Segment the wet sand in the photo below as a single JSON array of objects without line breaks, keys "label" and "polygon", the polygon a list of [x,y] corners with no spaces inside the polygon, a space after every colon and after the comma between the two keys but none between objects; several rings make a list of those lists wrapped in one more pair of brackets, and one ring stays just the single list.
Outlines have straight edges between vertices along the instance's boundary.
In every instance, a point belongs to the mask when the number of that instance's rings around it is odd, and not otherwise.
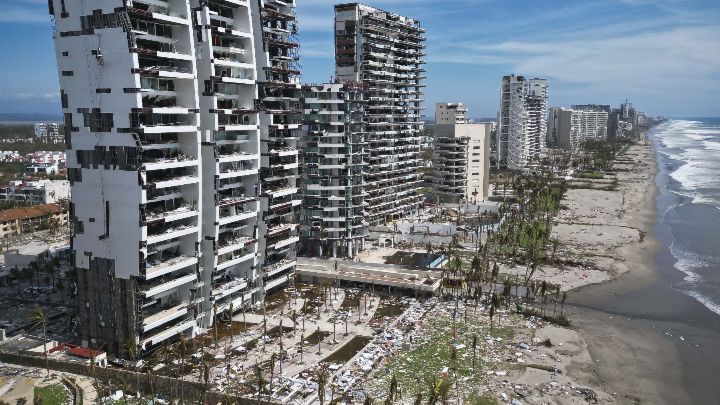
[{"label": "wet sand", "polygon": [[[628,270],[611,281],[575,289],[569,296],[569,317],[586,341],[593,360],[591,364],[577,364],[574,372],[581,381],[615,395],[619,403],[683,404],[720,404],[720,317],[693,299],[671,288],[669,283],[681,277],[673,267],[674,259],[669,253],[667,229],[658,221],[657,212],[658,195],[655,181],[648,181],[645,185],[644,201],[627,212],[631,226],[647,233],[642,244],[629,244],[615,251],[624,259],[624,265]],[[656,169],[654,165],[647,170],[652,170],[654,180]]]}]

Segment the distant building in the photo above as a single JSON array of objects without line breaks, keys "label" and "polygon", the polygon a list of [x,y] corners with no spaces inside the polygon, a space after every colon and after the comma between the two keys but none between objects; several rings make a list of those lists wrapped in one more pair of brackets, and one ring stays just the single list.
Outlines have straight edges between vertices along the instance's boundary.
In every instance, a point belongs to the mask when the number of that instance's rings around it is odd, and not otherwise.
[{"label": "distant building", "polygon": [[55,143],[60,143],[64,142],[64,134],[62,133],[60,125],[56,123],[35,123],[34,126],[34,132],[36,141],[40,142]]},{"label": "distant building", "polygon": [[18,208],[0,211],[0,238],[4,238],[13,235],[19,235],[51,227],[54,220],[57,225],[66,224],[67,217],[58,204],[46,204],[29,207]]},{"label": "distant building", "polygon": [[[487,199],[489,186],[490,146],[491,135],[493,130],[493,123],[479,123],[473,124],[461,123],[443,124],[436,121],[433,149],[433,169],[432,184],[434,196],[441,202],[457,203],[462,202],[479,202]],[[445,112],[447,104],[438,104],[436,114],[437,119],[443,120],[447,116],[439,113]]]},{"label": "distant building", "polygon": [[539,159],[545,149],[547,141],[547,114],[548,85],[545,79],[532,79],[528,80],[522,76],[509,75],[503,77],[501,85],[501,103],[498,122],[499,129],[496,141],[497,161],[498,168],[517,170],[527,168],[533,162]]},{"label": "distant building", "polygon": [[61,199],[70,198],[70,188],[69,181],[65,180],[40,180],[32,181],[20,180],[18,181],[12,181],[7,185],[0,188],[0,202],[13,202],[26,203],[29,205],[49,204],[56,203]]},{"label": "distant building", "polygon": [[580,110],[560,108],[555,107],[550,109],[549,115],[548,138],[555,143],[559,148],[576,150],[581,146],[583,142],[590,140],[607,140],[608,135],[608,112],[597,109]]},{"label": "distant building", "polygon": [[25,173],[28,175],[54,175],[59,173],[60,168],[58,163],[34,163],[36,164],[31,164],[26,167]]},{"label": "distant building", "polygon": [[436,103],[435,124],[463,124],[467,123],[467,110],[462,103]]}]

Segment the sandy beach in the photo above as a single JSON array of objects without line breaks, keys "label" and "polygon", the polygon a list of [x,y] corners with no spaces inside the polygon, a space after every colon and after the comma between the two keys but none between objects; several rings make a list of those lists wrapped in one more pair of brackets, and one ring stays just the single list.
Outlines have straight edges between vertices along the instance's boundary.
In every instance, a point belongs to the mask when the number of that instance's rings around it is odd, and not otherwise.
[{"label": "sandy beach", "polygon": [[[656,161],[652,145],[639,144],[631,147],[617,159],[611,175],[599,180],[570,180],[571,187],[563,203],[566,207],[556,218],[553,234],[560,242],[559,254],[560,264],[538,268],[534,277],[558,284],[566,291],[573,306],[568,311],[581,348],[584,344],[589,355],[585,356],[582,349],[567,367],[569,377],[610,396],[600,396],[609,402],[626,403],[693,403],[684,388],[680,356],[673,343],[645,320],[634,320],[618,311],[607,310],[604,306],[616,304],[620,307],[649,305],[647,301],[639,303],[628,300],[625,304],[618,302],[621,292],[636,291],[659,282],[659,274],[656,268],[656,257],[660,245],[653,234],[656,221]],[[503,272],[518,274],[525,271],[520,268],[504,268]]]}]

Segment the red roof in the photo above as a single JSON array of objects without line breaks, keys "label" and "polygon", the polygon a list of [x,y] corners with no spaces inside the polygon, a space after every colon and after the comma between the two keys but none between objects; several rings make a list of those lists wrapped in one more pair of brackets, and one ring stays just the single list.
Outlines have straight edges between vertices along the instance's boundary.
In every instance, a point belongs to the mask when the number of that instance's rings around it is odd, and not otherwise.
[{"label": "red roof", "polygon": [[27,219],[41,217],[50,214],[56,214],[62,211],[59,204],[44,204],[29,207],[17,208],[0,211],[0,222],[21,219]]},{"label": "red roof", "polygon": [[70,344],[62,343],[49,351],[51,353],[59,351],[63,351],[74,356],[82,358],[91,359],[99,356],[105,353],[104,352],[92,349],[82,347]]}]

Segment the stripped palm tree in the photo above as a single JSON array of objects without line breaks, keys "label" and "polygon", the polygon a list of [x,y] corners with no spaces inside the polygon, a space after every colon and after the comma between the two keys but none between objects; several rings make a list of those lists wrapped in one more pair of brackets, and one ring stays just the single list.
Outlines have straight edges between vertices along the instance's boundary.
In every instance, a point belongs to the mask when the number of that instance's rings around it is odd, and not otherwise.
[{"label": "stripped palm tree", "polygon": [[42,326],[43,336],[43,349],[46,369],[48,378],[50,376],[48,356],[47,339],[47,318],[43,310],[38,306],[34,308],[32,316],[34,323],[34,327]]},{"label": "stripped palm tree", "polygon": [[323,367],[319,367],[316,372],[316,376],[318,380],[318,398],[320,402],[320,405],[324,405],[325,394],[325,390],[327,383],[329,379],[329,374],[327,370]]}]

